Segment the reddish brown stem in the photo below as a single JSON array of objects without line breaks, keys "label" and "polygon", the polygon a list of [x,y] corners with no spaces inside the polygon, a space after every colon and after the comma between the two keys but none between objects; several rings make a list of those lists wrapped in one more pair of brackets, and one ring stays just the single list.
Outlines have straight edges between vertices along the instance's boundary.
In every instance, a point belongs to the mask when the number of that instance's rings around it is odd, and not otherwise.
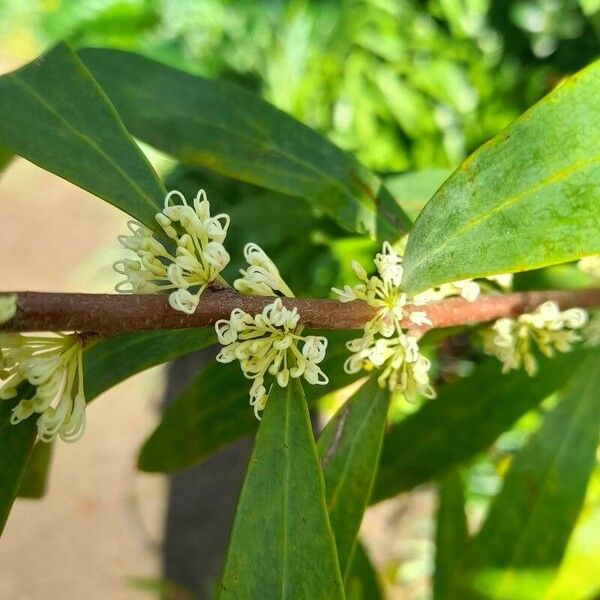
[{"label": "reddish brown stem", "polygon": [[[75,331],[109,335],[128,332],[161,329],[174,329],[212,326],[217,320],[228,318],[233,308],[240,308],[255,315],[274,299],[270,297],[242,296],[228,289],[203,295],[195,314],[187,315],[170,308],[165,295],[72,294],[66,293],[17,292],[18,308],[15,317],[0,327],[0,331]],[[483,295],[473,303],[460,298],[452,298],[430,304],[424,307],[406,307],[406,314],[412,309],[427,313],[435,328],[447,327],[490,321],[531,311],[548,299],[556,301],[562,309],[574,307],[589,308],[600,307],[600,289],[558,291],[537,291]],[[374,309],[363,302],[357,301],[345,303],[327,299],[295,299],[283,299],[285,306],[297,308],[301,317],[300,322],[307,327],[318,329],[359,329],[373,315]],[[415,328],[406,318],[402,323],[407,328]]]}]

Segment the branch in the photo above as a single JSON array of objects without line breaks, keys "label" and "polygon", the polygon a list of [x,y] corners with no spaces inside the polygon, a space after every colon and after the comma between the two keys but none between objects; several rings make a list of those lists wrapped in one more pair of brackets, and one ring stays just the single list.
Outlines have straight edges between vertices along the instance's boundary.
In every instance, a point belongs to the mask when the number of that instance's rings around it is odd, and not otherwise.
[{"label": "branch", "polygon": [[[106,336],[144,330],[194,328],[212,326],[217,320],[228,318],[235,307],[255,315],[273,301],[273,297],[243,296],[229,290],[203,294],[195,314],[189,315],[175,311],[169,306],[166,295],[135,295],[16,292],[18,308],[15,317],[0,327],[0,331],[20,332],[43,331],[75,331]],[[483,295],[472,303],[460,298],[453,298],[413,308],[427,314],[433,323],[433,329],[490,321],[531,311],[545,301],[556,301],[562,309],[575,307],[586,308],[600,307],[600,288],[581,290],[537,291]],[[374,315],[374,309],[361,301],[346,303],[328,299],[286,299],[282,302],[289,308],[296,307],[300,315],[300,323],[313,329],[359,329]],[[406,328],[416,328],[406,318],[402,323]],[[408,315],[411,309],[410,305],[405,308]]]}]

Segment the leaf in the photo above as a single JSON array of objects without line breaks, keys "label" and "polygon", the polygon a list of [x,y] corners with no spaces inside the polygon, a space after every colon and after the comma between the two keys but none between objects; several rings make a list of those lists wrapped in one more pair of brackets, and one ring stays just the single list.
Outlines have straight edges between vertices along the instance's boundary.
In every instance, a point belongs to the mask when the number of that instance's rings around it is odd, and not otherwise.
[{"label": "leaf", "polygon": [[294,600],[301,598],[336,600],[345,598],[343,590],[334,541],[325,506],[324,486],[307,407],[301,383],[293,378],[286,389],[274,386],[264,411],[238,504],[220,591],[220,598],[239,600],[261,598]]},{"label": "leaf", "polygon": [[4,149],[0,147],[0,174],[6,169],[11,162],[14,157],[11,153]]},{"label": "leaf", "polygon": [[346,401],[329,422],[319,438],[318,449],[323,469],[326,491],[326,500],[331,525],[335,536],[341,573],[345,579],[349,568],[357,536],[373,485],[379,459],[390,398],[389,390],[378,387],[377,376],[373,376],[357,390],[351,398]]},{"label": "leaf", "polygon": [[16,425],[10,424],[10,417],[12,409],[21,399],[21,394],[15,400],[0,400],[0,536],[4,529],[8,516],[24,475],[27,463],[33,449],[37,432],[35,419],[27,419]]},{"label": "leaf", "polygon": [[132,375],[154,366],[167,362],[182,355],[196,351],[216,343],[216,336],[213,328],[191,329],[177,330],[160,330],[120,335],[99,341],[87,348],[84,354],[84,377],[86,397],[89,401],[116,384]]},{"label": "leaf", "polygon": [[451,171],[444,169],[427,169],[390,176],[385,179],[385,184],[396,200],[412,220],[415,220],[424,207],[437,190],[450,175]]},{"label": "leaf", "polygon": [[533,379],[520,370],[502,375],[499,361],[490,359],[478,366],[470,376],[441,388],[438,398],[427,403],[419,410],[390,429],[384,440],[379,470],[372,496],[373,503],[403,492],[437,477],[453,466],[463,463],[485,449],[502,433],[522,416],[563,385],[587,352],[583,349],[567,354],[561,354],[552,359],[541,359],[539,373]]},{"label": "leaf", "polygon": [[348,574],[346,586],[346,596],[347,600],[384,600],[384,596],[378,576],[362,544],[357,543],[355,549]]},{"label": "leaf", "polygon": [[0,104],[2,111],[0,122],[0,146],[31,161],[120,208],[153,229],[158,228],[153,216],[162,206],[165,191],[156,174],[121,122],[113,106],[74,52],[66,44],[60,44],[44,55],[20,69],[0,77]]},{"label": "leaf", "polygon": [[39,499],[43,497],[46,491],[48,475],[53,453],[53,443],[37,442],[34,446],[31,454],[27,463],[26,469],[18,491],[18,497],[35,499]]},{"label": "leaf", "polygon": [[416,292],[444,282],[505,272],[515,272],[573,260],[582,256],[600,253],[600,113],[597,109],[600,92],[600,60],[570,78],[466,160],[442,186],[425,208],[415,223],[405,253],[403,283],[409,291]]},{"label": "leaf", "polygon": [[314,131],[245,90],[227,82],[207,80],[172,68],[135,54],[110,49],[85,49],[78,54],[114,103],[129,131],[148,144],[175,157],[184,164],[206,167],[227,176],[295,197],[306,198],[333,217],[346,228],[382,240],[395,240],[411,226],[409,220],[377,177],[355,160]]},{"label": "leaf", "polygon": [[433,584],[433,600],[463,600],[457,584],[460,578],[461,563],[467,546],[468,535],[465,505],[464,486],[458,469],[452,469],[441,477],[438,484],[438,505],[435,547],[435,572]]},{"label": "leaf", "polygon": [[577,367],[560,395],[561,399],[556,408],[547,414],[540,429],[516,456],[505,479],[501,492],[493,501],[489,514],[469,553],[475,588],[487,599],[525,600],[542,598],[555,576],[584,500],[588,481],[594,467],[600,427],[600,403],[597,398],[600,385],[600,352],[591,352]]},{"label": "leaf", "polygon": [[[175,402],[166,409],[162,420],[143,446],[138,461],[138,467],[145,472],[171,472],[191,466],[223,446],[243,437],[255,433],[257,422],[248,401],[249,381],[243,376],[237,363],[223,364],[214,362],[206,367]],[[310,403],[327,393],[350,383],[353,379],[341,370],[347,353],[344,343],[353,333],[339,331],[328,334],[329,349],[321,367],[331,380],[327,386],[309,386],[306,391]]]}]

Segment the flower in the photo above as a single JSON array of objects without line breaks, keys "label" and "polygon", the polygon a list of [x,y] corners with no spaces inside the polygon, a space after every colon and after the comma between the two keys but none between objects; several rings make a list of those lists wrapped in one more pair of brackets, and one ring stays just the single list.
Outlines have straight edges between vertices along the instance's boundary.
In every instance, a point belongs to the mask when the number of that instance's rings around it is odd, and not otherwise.
[{"label": "flower", "polygon": [[10,399],[17,395],[17,387],[27,381],[34,389],[12,409],[11,424],[16,424],[35,413],[40,415],[37,419],[38,438],[45,442],[51,442],[58,434],[64,440],[69,442],[76,441],[84,434],[86,423],[85,415],[86,407],[83,384],[82,342],[78,336],[60,334],[50,337],[25,336],[18,334],[0,335],[0,400]]},{"label": "flower", "polygon": [[204,190],[200,190],[193,201],[193,207],[189,205],[181,192],[173,189],[165,198],[163,210],[154,216],[170,241],[166,245],[156,239],[152,230],[134,220],[127,222],[131,235],[120,236],[119,240],[123,246],[136,254],[139,260],[125,259],[114,264],[114,269],[126,278],[117,284],[116,290],[121,293],[145,293],[170,292],[169,303],[176,310],[191,314],[195,311],[203,291],[220,279],[220,273],[229,262],[230,258],[223,245],[229,224],[229,216],[225,214],[210,216],[210,206]]},{"label": "flower", "polygon": [[525,313],[515,319],[503,318],[496,321],[489,330],[484,331],[484,351],[489,355],[497,357],[503,364],[503,373],[523,366],[528,375],[533,376],[537,373],[537,360],[532,352],[535,345],[545,356],[552,357],[556,351],[567,352],[571,350],[574,343],[582,339],[574,330],[581,329],[588,321],[587,312],[576,307],[562,312],[556,302],[548,301],[539,306],[531,313]]},{"label": "flower", "polygon": [[473,280],[467,279],[449,283],[445,283],[426,290],[414,296],[413,301],[414,305],[424,305],[434,301],[439,301],[451,296],[458,295],[470,302],[474,301],[479,297],[480,291],[480,285]]},{"label": "flower", "polygon": [[[326,355],[327,339],[319,336],[301,336],[302,329],[298,327],[299,315],[296,308],[290,310],[284,306],[279,297],[263,309],[262,313],[253,316],[240,309],[233,309],[229,320],[219,320],[215,325],[218,340],[223,346],[217,357],[218,362],[227,363],[237,359],[245,376],[253,381],[250,391],[250,403],[254,408],[255,415],[260,420],[259,411],[264,410],[270,389],[265,386],[265,378],[271,376],[280,387],[286,387],[290,378],[302,377],[311,384],[322,385],[328,383],[328,379],[318,365]],[[302,342],[302,348],[297,347]]]},{"label": "flower", "polygon": [[256,243],[248,243],[244,248],[244,255],[249,265],[247,269],[240,271],[243,277],[234,281],[234,287],[241,293],[249,295],[275,296],[277,291],[288,297],[293,297],[294,295],[282,278],[276,266],[261,248]]},{"label": "flower", "polygon": [[[381,253],[377,254],[374,260],[378,275],[369,277],[363,267],[354,260],[352,267],[355,274],[362,283],[351,287],[347,285],[342,289],[333,289],[339,296],[340,301],[362,300],[377,309],[375,316],[364,325],[363,337],[348,341],[347,348],[353,354],[345,361],[344,369],[348,374],[356,373],[363,369],[370,370],[374,368],[382,369],[377,381],[382,388],[387,385],[391,392],[400,392],[411,402],[418,393],[430,398],[435,397],[435,393],[429,382],[430,361],[420,353],[417,336],[404,333],[401,326],[408,298],[401,288],[403,274],[402,259],[388,242],[384,242]],[[408,316],[409,320],[417,326],[432,325],[426,313],[418,311],[411,311]]]},{"label": "flower", "polygon": [[16,313],[17,307],[17,294],[8,294],[6,295],[0,296],[0,325],[8,321],[14,317]]},{"label": "flower", "polygon": [[[369,277],[365,269],[356,261],[352,261],[352,268],[358,279],[363,282],[352,287],[346,285],[344,289],[332,288],[333,292],[338,294],[340,302],[347,302],[355,300],[362,300],[371,306],[377,309],[375,316],[366,324],[365,330],[388,337],[400,328],[399,324],[403,317],[403,310],[407,302],[407,295],[401,290],[401,283],[403,274],[402,259],[388,242],[383,242],[382,252],[377,254],[374,260],[378,275]],[[424,313],[419,313],[414,317],[424,324],[431,324]]]},{"label": "flower", "polygon": [[430,361],[420,353],[417,337],[399,332],[396,336],[389,338],[378,338],[374,335],[367,334],[361,338],[349,341],[346,347],[353,353],[344,364],[344,369],[348,374],[356,373],[363,369],[382,368],[381,373],[378,378],[378,382],[381,387],[387,386],[391,392],[401,392],[408,401],[414,401],[418,394],[430,398],[435,398],[436,394],[429,380]]},{"label": "flower", "polygon": [[593,255],[582,258],[577,264],[578,268],[583,272],[590,276],[594,279],[600,280],[600,255]]}]

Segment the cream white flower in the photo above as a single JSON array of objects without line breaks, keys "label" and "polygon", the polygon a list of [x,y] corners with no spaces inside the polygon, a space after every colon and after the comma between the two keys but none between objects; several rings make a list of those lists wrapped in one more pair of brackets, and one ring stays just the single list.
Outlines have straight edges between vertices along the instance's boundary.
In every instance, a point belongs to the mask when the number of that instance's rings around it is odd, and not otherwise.
[{"label": "cream white flower", "polygon": [[319,336],[301,336],[302,328],[298,327],[299,315],[296,308],[287,309],[279,297],[274,302],[266,306],[260,314],[253,316],[239,309],[233,309],[229,320],[220,320],[215,324],[218,340],[223,346],[217,357],[218,362],[228,363],[238,359],[245,377],[254,380],[250,390],[250,403],[254,408],[255,415],[260,420],[259,412],[264,409],[272,383],[265,383],[266,378],[273,380],[281,387],[286,387],[290,378],[303,377],[310,384],[323,385],[328,383],[328,379],[318,365],[326,355],[327,339]]},{"label": "cream white flower", "polygon": [[242,278],[235,280],[234,285],[235,289],[244,294],[252,295],[275,296],[277,291],[288,297],[293,297],[294,295],[282,278],[276,266],[261,248],[256,243],[248,243],[244,248],[244,255],[249,265],[247,269],[241,270]]},{"label": "cream white flower", "polygon": [[536,346],[545,356],[552,357],[556,351],[567,352],[571,350],[574,343],[583,339],[574,331],[583,328],[588,319],[586,311],[576,308],[561,311],[557,303],[549,301],[542,304],[531,313],[525,313],[515,319],[503,318],[496,321],[490,329],[484,331],[484,350],[487,354],[497,357],[503,364],[503,373],[522,367],[531,377],[537,373],[538,366],[533,350]]},{"label": "cream white flower", "polygon": [[157,240],[150,229],[135,221],[129,221],[128,225],[131,235],[120,236],[119,240],[125,248],[135,252],[139,260],[125,259],[114,264],[114,269],[126,278],[115,287],[119,293],[147,293],[170,292],[169,301],[172,308],[190,314],[194,312],[205,289],[221,279],[219,274],[229,262],[230,258],[223,245],[229,224],[229,216],[225,214],[210,216],[210,206],[204,190],[199,190],[190,207],[182,193],[174,189],[166,195],[162,212],[156,214],[156,220],[172,243],[165,245]]},{"label": "cream white flower", "polygon": [[460,296],[466,300],[472,302],[476,300],[480,294],[480,287],[478,283],[469,279],[449,283],[445,283],[434,287],[415,295],[412,301],[416,305],[424,305],[432,302],[439,301],[452,296]]},{"label": "cream white flower", "polygon": [[[401,327],[401,322],[405,315],[405,310],[408,300],[401,287],[403,274],[402,259],[388,242],[384,242],[381,253],[377,254],[374,260],[378,275],[369,277],[364,268],[355,261],[352,265],[354,273],[362,283],[353,287],[347,286],[342,289],[333,289],[341,301],[363,300],[377,310],[373,318],[365,324],[363,336],[348,342],[347,347],[351,354],[344,364],[344,369],[348,374],[356,373],[363,369],[370,370],[374,368],[382,369],[377,382],[383,387],[387,385],[390,391],[402,393],[410,401],[420,394],[430,398],[435,397],[435,393],[429,382],[430,361],[419,352],[417,336],[405,334]],[[418,327],[432,325],[431,321],[424,311],[409,311],[408,319]]]},{"label": "cream white flower", "polygon": [[357,373],[362,369],[369,370],[376,368],[382,369],[378,379],[379,385],[383,387],[387,386],[390,391],[402,393],[408,401],[413,401],[419,394],[429,398],[435,398],[436,394],[429,380],[430,361],[419,352],[418,339],[414,336],[398,332],[396,336],[389,338],[379,338],[374,335],[366,335],[361,338],[349,341],[346,347],[353,353],[345,362],[344,369],[348,374]]},{"label": "cream white flower", "polygon": [[0,335],[0,400],[10,399],[17,395],[17,387],[27,381],[34,389],[12,409],[11,423],[16,424],[34,414],[39,415],[36,420],[39,440],[50,442],[58,435],[64,440],[69,442],[76,441],[84,434],[86,423],[85,415],[86,407],[83,384],[82,343],[78,336],[58,334],[54,336],[25,336],[18,334]]},{"label": "cream white flower", "polygon": [[[400,288],[403,274],[402,259],[388,242],[384,242],[381,253],[377,254],[374,260],[378,275],[369,277],[365,269],[357,262],[353,261],[352,266],[354,273],[361,282],[353,287],[347,285],[343,289],[333,288],[334,293],[338,294],[340,302],[347,302],[361,299],[371,306],[377,309],[375,316],[366,324],[365,329],[373,333],[378,333],[388,338],[400,329],[400,322],[404,315],[404,308],[407,303],[407,295]],[[415,318],[427,324],[427,317],[422,313],[415,313]]]},{"label": "cream white flower", "polygon": [[593,255],[582,258],[577,265],[580,270],[595,279],[600,280],[600,255]]},{"label": "cream white flower", "polygon": [[500,274],[488,276],[485,278],[488,280],[493,281],[496,283],[505,291],[512,289],[514,275],[511,273],[506,273],[504,274]]},{"label": "cream white flower", "polygon": [[16,294],[8,294],[0,296],[0,325],[8,321],[14,317],[16,313],[17,307],[17,298]]}]

